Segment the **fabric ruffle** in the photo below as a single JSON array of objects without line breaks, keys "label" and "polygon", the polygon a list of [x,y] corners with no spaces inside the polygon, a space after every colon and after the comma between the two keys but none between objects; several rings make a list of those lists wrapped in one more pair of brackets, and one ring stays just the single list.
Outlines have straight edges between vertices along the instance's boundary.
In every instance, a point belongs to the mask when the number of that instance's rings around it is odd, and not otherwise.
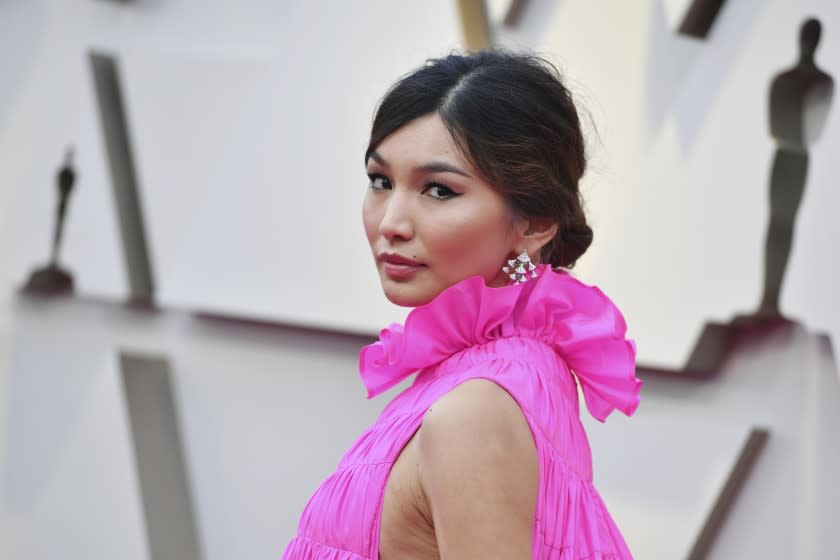
[{"label": "fabric ruffle", "polygon": [[[376,558],[378,549],[376,513],[382,510],[379,490],[384,488],[390,472],[392,460],[408,434],[413,433],[423,416],[424,405],[407,416],[405,422],[376,424],[371,437],[358,439],[335,473],[325,480],[310,500],[302,516],[298,534],[284,551],[283,560],[364,560]],[[563,441],[575,447],[559,451],[541,429],[531,426],[538,452],[540,481],[535,518],[532,557],[536,560],[629,560],[632,556],[624,540],[592,482],[568,463],[569,456],[589,455],[587,444],[573,435]],[[376,442],[383,448],[374,453],[368,448],[370,442]],[[360,529],[360,520],[366,520],[374,529]],[[352,461],[363,458],[373,463],[356,463]],[[573,417],[566,414],[563,421],[572,421]]]},{"label": "fabric ruffle", "polygon": [[573,471],[557,453],[549,447],[540,455],[541,471],[545,477],[545,487],[541,491],[547,498],[539,501],[536,524],[542,546],[535,547],[534,559],[547,560],[621,560],[633,557],[601,498],[591,482],[586,481]]},{"label": "fabric ruffle", "polygon": [[289,542],[284,551],[282,558],[287,559],[328,560],[368,560],[367,557],[345,550],[326,545],[302,535],[298,535]]},{"label": "fabric ruffle", "polygon": [[404,325],[393,323],[381,331],[380,340],[361,349],[359,359],[360,374],[369,399],[396,385],[413,372],[436,364],[464,349],[500,338],[516,336],[536,338],[552,346],[576,376],[581,387],[587,407],[593,417],[603,422],[615,408],[630,417],[638,407],[643,382],[635,377],[636,346],[634,340],[625,338],[626,324],[620,311],[598,287],[586,285],[564,270],[555,270],[545,263],[537,266],[537,277],[524,283],[498,287],[488,287],[480,276],[472,276],[449,287],[427,304],[414,308],[408,315]]}]

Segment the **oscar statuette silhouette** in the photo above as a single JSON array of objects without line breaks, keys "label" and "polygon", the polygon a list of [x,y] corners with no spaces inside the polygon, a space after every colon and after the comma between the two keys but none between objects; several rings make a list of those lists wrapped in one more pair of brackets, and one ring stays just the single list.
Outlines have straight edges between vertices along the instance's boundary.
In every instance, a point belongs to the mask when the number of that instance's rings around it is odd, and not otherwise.
[{"label": "oscar statuette silhouette", "polygon": [[816,142],[822,132],[833,95],[833,78],[815,66],[814,55],[821,36],[821,25],[817,19],[808,19],[802,25],[799,38],[800,56],[796,65],[776,76],[771,84],[769,110],[770,132],[777,145],[771,170],[769,200],[770,210],[766,236],[765,251],[764,285],[762,299],[757,310],[752,315],[752,319],[760,323],[789,321],[779,310],[780,292],[792,245],[796,215],[805,190],[810,146]]},{"label": "oscar statuette silhouette", "polygon": [[[760,302],[755,310],[736,315],[727,323],[712,321],[705,323],[683,368],[678,373],[684,377],[710,378],[720,371],[739,338],[763,338],[776,329],[791,330],[798,323],[782,315],[779,306],[780,293],[792,246],[796,214],[805,190],[808,161],[808,149],[821,135],[833,97],[834,83],[833,78],[815,66],[814,54],[821,36],[821,24],[817,19],[809,18],[802,23],[799,34],[799,57],[795,65],[773,76],[769,90],[769,129],[776,146],[769,181],[769,216],[765,241],[763,289]],[[650,373],[673,374],[677,371],[664,368],[642,366],[636,369]]]}]

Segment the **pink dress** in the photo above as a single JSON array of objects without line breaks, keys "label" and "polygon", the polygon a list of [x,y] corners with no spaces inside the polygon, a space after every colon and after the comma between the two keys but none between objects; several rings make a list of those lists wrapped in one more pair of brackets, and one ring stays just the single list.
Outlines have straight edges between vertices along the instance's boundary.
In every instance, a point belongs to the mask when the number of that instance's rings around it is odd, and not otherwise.
[{"label": "pink dress", "polygon": [[475,275],[447,288],[428,304],[412,309],[403,326],[395,322],[380,332],[380,340],[360,351],[360,373],[370,399],[419,370],[412,384],[397,395],[343,456],[336,470],[317,489],[304,508],[295,536],[285,549],[283,560],[378,560],[381,511],[387,477],[402,448],[421,425],[425,412],[443,395],[468,379],[486,378],[500,385],[517,401],[531,429],[538,455],[539,480],[532,545],[534,559],[569,560],[621,560],[633,558],[593,483],[590,446],[579,418],[578,383],[590,413],[601,422],[616,408],[630,417],[638,406],[642,381],[635,377],[635,342],[625,338],[626,326],[619,309],[596,287],[584,284],[565,271],[538,264],[538,276],[525,283],[495,288],[487,287],[481,277]]}]

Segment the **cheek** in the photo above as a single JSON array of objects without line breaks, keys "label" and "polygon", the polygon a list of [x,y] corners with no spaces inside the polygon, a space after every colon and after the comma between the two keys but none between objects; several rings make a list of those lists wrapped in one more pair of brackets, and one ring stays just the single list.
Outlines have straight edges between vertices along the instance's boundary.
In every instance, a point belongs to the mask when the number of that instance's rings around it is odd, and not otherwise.
[{"label": "cheek", "polygon": [[377,210],[375,206],[371,201],[367,194],[362,205],[362,219],[367,239],[371,245],[374,241],[378,230],[379,218]]},{"label": "cheek", "polygon": [[505,233],[505,216],[499,209],[482,207],[454,213],[427,228],[428,235],[425,237],[427,248],[439,258],[441,264],[458,276],[487,273],[497,262],[501,263],[509,250]]}]

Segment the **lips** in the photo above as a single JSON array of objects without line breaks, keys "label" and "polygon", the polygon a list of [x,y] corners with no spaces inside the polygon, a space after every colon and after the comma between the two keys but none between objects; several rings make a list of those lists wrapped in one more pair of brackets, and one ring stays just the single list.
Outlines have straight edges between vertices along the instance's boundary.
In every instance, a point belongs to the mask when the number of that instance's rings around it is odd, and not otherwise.
[{"label": "lips", "polygon": [[379,258],[383,263],[384,271],[390,279],[396,281],[412,279],[416,273],[425,268],[425,265],[397,254],[389,253],[382,253]]},{"label": "lips", "polygon": [[397,254],[387,253],[383,253],[379,255],[381,260],[387,263],[398,265],[417,266],[422,266],[422,263]]}]

